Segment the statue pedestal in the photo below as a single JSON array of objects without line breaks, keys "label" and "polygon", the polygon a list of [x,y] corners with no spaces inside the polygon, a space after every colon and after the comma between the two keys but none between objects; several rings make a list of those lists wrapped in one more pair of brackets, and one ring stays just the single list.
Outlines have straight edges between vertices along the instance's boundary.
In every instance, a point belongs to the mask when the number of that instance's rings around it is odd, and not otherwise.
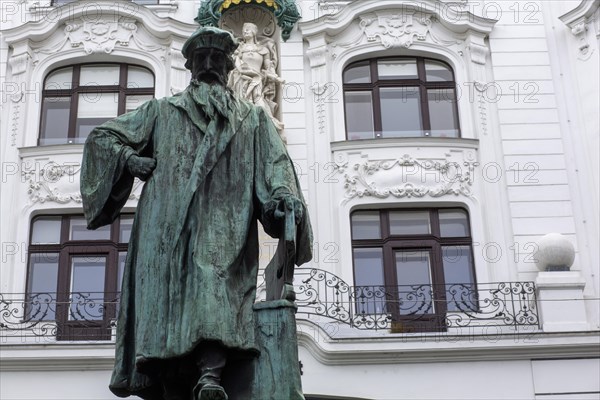
[{"label": "statue pedestal", "polygon": [[254,369],[255,373],[252,388],[252,399],[271,400],[305,400],[302,392],[296,334],[296,324],[295,319],[296,307],[294,303],[286,300],[273,300],[254,304],[256,322],[255,335],[261,354],[255,361]]}]

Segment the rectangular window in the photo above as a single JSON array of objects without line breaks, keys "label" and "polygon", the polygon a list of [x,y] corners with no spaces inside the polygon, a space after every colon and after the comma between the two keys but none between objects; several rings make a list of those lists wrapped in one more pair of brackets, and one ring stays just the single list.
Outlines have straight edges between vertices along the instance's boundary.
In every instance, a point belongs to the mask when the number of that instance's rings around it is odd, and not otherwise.
[{"label": "rectangular window", "polygon": [[392,329],[399,332],[444,330],[447,312],[476,312],[477,301],[470,229],[467,211],[457,208],[443,209],[383,210],[354,211],[351,216],[355,287],[353,291],[356,313],[369,314],[387,313],[392,319]]},{"label": "rectangular window", "polygon": [[111,333],[111,321],[116,318],[119,295],[133,219],[133,215],[122,215],[111,224],[92,231],[87,229],[85,219],[81,216],[66,216],[36,216],[32,222],[29,249],[29,257],[26,314],[29,321],[57,321],[57,340],[109,340]]}]

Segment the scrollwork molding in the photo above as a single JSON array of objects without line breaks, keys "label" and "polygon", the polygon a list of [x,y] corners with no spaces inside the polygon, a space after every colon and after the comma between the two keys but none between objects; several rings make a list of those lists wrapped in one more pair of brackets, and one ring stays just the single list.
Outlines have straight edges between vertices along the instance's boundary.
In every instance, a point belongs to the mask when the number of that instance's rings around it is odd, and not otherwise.
[{"label": "scrollwork molding", "polygon": [[[473,196],[472,189],[475,168],[479,165],[474,154],[467,153],[461,164],[447,156],[441,159],[435,158],[428,159],[414,158],[407,154],[397,159],[369,160],[352,163],[346,160],[336,160],[337,173],[342,174],[344,178],[345,196],[342,205],[356,198],[369,197],[384,199],[389,197],[402,198],[422,198],[427,196],[435,198],[449,195],[471,197]],[[393,184],[383,184],[378,180],[380,174],[387,171],[393,171]]]},{"label": "scrollwork molding", "polygon": [[567,13],[558,18],[567,26],[578,41],[578,58],[585,61],[589,59],[595,50],[592,46],[588,38],[588,33],[590,25],[594,27],[596,40],[600,37],[600,1],[596,0],[582,0],[579,5]]},{"label": "scrollwork molding", "polygon": [[429,42],[445,46],[460,44],[463,40],[445,40],[440,37],[433,31],[432,26],[436,20],[434,16],[430,15],[419,16],[403,14],[368,14],[359,16],[359,32],[354,38],[349,41],[341,43],[333,44],[334,47],[340,47],[347,48],[359,45],[364,42],[378,42],[385,48],[399,47],[410,48],[415,41]]},{"label": "scrollwork molding", "polygon": [[[77,162],[67,162],[60,164],[54,161],[48,161],[44,163],[37,160],[27,168],[28,164],[24,163],[24,167],[21,173],[23,182],[27,184],[27,194],[29,198],[29,207],[36,203],[53,203],[62,204],[75,203],[79,204],[82,202],[81,193],[77,190],[68,190],[79,186],[79,175],[81,168],[81,164]],[[143,182],[137,179],[134,182],[129,198],[131,200],[139,200]]]},{"label": "scrollwork molding", "polygon": [[63,38],[52,46],[44,46],[34,49],[35,54],[52,54],[63,49],[68,42],[72,48],[82,48],[87,55],[99,53],[109,54],[113,52],[117,46],[124,47],[129,47],[131,42],[135,43],[138,48],[144,51],[153,52],[158,50],[165,49],[165,47],[142,39],[139,34],[139,29],[138,22],[134,20],[122,17],[114,20],[106,19],[95,21],[86,21],[82,19],[65,23],[64,34]]}]

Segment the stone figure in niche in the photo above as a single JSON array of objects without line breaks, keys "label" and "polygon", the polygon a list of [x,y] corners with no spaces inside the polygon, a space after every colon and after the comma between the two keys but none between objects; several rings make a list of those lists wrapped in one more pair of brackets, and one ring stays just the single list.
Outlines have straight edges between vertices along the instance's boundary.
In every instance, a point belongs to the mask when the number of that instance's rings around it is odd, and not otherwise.
[{"label": "stone figure in niche", "polygon": [[276,94],[278,89],[285,81],[278,76],[276,71],[278,60],[275,42],[269,38],[258,40],[258,27],[252,23],[243,23],[241,43],[234,54],[235,67],[229,76],[229,87],[239,96],[265,109],[280,133],[283,129],[283,124],[275,117],[277,110]]},{"label": "stone figure in niche", "polygon": [[[193,79],[183,92],[172,97],[151,100],[136,110],[95,128],[88,137],[84,149],[81,177],[81,189],[85,214],[90,230],[109,224],[117,217],[129,196],[135,176],[146,181],[136,211],[125,267],[117,328],[116,359],[109,389],[119,397],[136,395],[144,399],[183,400],[228,400],[229,386],[221,381],[224,372],[245,360],[257,360],[260,350],[255,339],[255,297],[258,267],[258,241],[257,222],[261,222],[266,232],[273,237],[288,237],[292,228],[294,261],[298,265],[311,260],[312,234],[306,208],[292,162],[268,112],[234,96],[226,86],[228,73],[235,67],[231,55],[238,45],[230,33],[216,28],[201,28],[188,39],[182,50]],[[251,378],[235,375],[233,387]],[[291,217],[295,224],[285,223]]]}]

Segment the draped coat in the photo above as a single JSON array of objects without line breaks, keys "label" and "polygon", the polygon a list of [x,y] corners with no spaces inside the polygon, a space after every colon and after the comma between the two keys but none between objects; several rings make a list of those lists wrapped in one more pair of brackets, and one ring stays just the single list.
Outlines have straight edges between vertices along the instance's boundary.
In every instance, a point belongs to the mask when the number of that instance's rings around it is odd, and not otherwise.
[{"label": "draped coat", "polygon": [[[233,350],[255,352],[253,305],[255,298],[258,263],[258,244],[257,221],[262,223],[267,233],[276,237],[281,228],[271,214],[273,202],[290,195],[303,199],[292,162],[276,129],[264,110],[232,96],[222,87],[195,82],[181,94],[168,98],[151,100],[134,111],[106,123],[92,131],[84,147],[81,186],[85,214],[90,230],[111,223],[118,215],[130,194],[134,178],[126,167],[127,160],[132,154],[157,159],[156,168],[144,186],[138,203],[125,266],[117,328],[116,358],[110,389],[119,396],[137,395],[148,398],[158,384],[155,372],[164,364],[189,356],[202,341],[214,340]],[[312,234],[306,210],[297,225],[297,266],[311,259]]]}]

